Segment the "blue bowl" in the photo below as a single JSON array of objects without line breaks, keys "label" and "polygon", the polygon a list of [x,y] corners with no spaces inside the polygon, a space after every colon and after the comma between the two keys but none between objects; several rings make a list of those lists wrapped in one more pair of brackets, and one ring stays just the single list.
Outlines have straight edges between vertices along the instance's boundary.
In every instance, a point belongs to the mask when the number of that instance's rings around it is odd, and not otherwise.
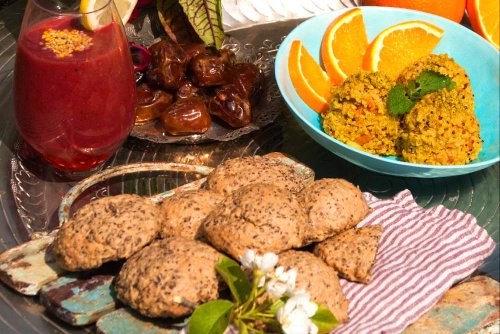
[{"label": "blue bowl", "polygon": [[347,145],[325,134],[322,129],[320,116],[303,102],[296,92],[288,73],[287,64],[290,47],[293,40],[300,39],[305,47],[319,63],[322,36],[330,23],[338,16],[344,13],[347,9],[331,12],[308,19],[295,28],[280,45],[275,62],[275,76],[280,91],[292,113],[306,133],[321,145],[333,153],[361,167],[380,173],[399,176],[428,178],[452,176],[466,174],[486,168],[498,162],[499,156],[499,53],[492,45],[471,30],[459,24],[435,15],[404,9],[384,7],[361,7],[369,41],[373,40],[380,31],[392,25],[409,20],[422,20],[440,27],[446,31],[433,52],[439,54],[446,53],[464,68],[470,77],[475,98],[476,112],[481,128],[481,137],[484,141],[482,150],[477,159],[465,165],[439,166],[404,162],[395,157],[383,157],[371,154]]}]

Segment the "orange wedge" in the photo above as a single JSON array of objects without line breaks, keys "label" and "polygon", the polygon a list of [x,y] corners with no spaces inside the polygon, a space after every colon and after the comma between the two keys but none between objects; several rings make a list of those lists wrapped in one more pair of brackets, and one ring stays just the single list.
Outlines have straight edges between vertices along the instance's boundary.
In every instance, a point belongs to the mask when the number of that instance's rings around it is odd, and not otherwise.
[{"label": "orange wedge", "polygon": [[330,97],[331,83],[327,74],[320,66],[305,48],[300,40],[294,40],[291,45],[288,61],[288,70],[292,83],[298,94],[309,107],[319,113],[323,112],[328,110]]},{"label": "orange wedge", "polygon": [[362,67],[363,59],[368,43],[362,12],[360,8],[356,8],[346,12],[335,19],[328,27],[323,37],[321,47],[321,61],[331,80],[334,85],[338,85],[349,75],[359,72]]},{"label": "orange wedge", "polygon": [[407,21],[387,28],[377,35],[369,46],[364,59],[364,69],[371,72],[379,71],[383,72],[393,79],[396,79],[400,72],[407,66],[413,63],[422,57],[430,54],[440,40],[444,33],[443,29],[422,21]]},{"label": "orange wedge", "polygon": [[500,32],[499,23],[500,17],[498,0],[467,0],[467,11],[471,25],[474,31],[486,39],[498,49],[499,49],[499,36]]}]

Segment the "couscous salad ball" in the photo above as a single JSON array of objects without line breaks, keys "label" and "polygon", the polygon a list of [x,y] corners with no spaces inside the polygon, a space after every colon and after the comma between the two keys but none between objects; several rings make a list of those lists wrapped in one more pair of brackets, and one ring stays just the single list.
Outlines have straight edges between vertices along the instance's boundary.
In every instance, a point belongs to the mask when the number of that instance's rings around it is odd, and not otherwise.
[{"label": "couscous salad ball", "polygon": [[400,136],[400,118],[390,114],[387,109],[387,94],[396,83],[380,72],[360,72],[349,77],[340,85],[333,88],[330,109],[323,117],[322,122],[324,131],[329,135],[347,144],[370,153],[386,156],[397,155],[397,143]]}]

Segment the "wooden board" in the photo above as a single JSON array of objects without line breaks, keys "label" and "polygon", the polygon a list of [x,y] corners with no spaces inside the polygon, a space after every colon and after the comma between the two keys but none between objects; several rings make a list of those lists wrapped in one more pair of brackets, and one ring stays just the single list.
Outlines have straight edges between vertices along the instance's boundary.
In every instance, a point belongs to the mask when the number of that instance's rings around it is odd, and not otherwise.
[{"label": "wooden board", "polygon": [[59,278],[43,286],[40,292],[40,300],[50,313],[54,314],[60,319],[72,325],[79,326],[95,323],[99,318],[115,309],[116,303],[116,297],[113,285],[114,276],[108,275],[96,275],[89,278],[79,278],[75,275],[67,275]]},{"label": "wooden board", "polygon": [[498,327],[500,300],[500,283],[486,276],[476,276],[470,280],[457,285],[446,292],[441,300],[429,311],[416,322],[407,328],[404,332],[406,334],[434,333],[445,334],[476,333],[482,330],[482,333],[490,333],[489,328],[496,328],[498,334]]},{"label": "wooden board", "polygon": [[66,271],[58,266],[53,255],[48,249],[54,238],[52,235],[47,235],[25,243],[8,250],[0,254],[0,280],[12,288],[21,293],[27,295],[36,295],[44,284],[51,282]]}]

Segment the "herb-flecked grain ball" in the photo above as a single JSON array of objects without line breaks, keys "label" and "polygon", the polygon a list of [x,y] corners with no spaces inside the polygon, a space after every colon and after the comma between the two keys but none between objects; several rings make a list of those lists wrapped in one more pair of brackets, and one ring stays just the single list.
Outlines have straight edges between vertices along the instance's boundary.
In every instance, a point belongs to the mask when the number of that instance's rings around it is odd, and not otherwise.
[{"label": "herb-flecked grain ball", "polygon": [[471,83],[465,70],[451,58],[444,54],[438,55],[431,54],[411,65],[403,71],[398,80],[404,83],[415,78],[425,69],[431,70],[450,77],[455,84],[455,89],[441,89],[436,92],[425,95],[421,100],[417,102],[410,112],[404,115],[402,120],[401,153],[403,160],[414,163],[437,165],[455,165],[466,164],[477,158],[482,148],[482,140],[480,136],[480,125],[474,111],[474,100]]},{"label": "herb-flecked grain ball", "polygon": [[477,158],[482,147],[482,140],[480,136],[480,126],[475,114],[465,111],[461,101],[447,95],[444,89],[436,93],[428,95],[418,102],[412,110],[403,117],[403,131],[401,139],[401,152],[403,160],[414,163],[437,165],[454,165],[465,164]]},{"label": "herb-flecked grain ball", "polygon": [[115,288],[118,299],[143,315],[149,317],[170,317],[175,318],[184,316],[193,312],[196,307],[204,303],[218,298],[219,284],[215,267],[220,258],[221,254],[208,245],[196,240],[181,238],[170,238],[157,241],[137,253],[125,262],[116,280]]},{"label": "herb-flecked grain ball", "polygon": [[377,72],[371,73],[361,72],[348,77],[341,85],[332,88],[332,97],[329,111],[323,115],[322,125],[325,132],[336,139],[347,144],[370,153],[385,156],[397,155],[397,145],[400,134],[400,121],[398,117],[389,113],[387,109],[387,97],[389,90],[396,84],[384,74]]},{"label": "herb-flecked grain ball", "polygon": [[422,71],[427,70],[433,71],[449,77],[455,84],[455,88],[451,90],[441,90],[435,93],[429,94],[429,98],[432,99],[434,95],[441,95],[441,98],[450,99],[454,100],[459,109],[466,112],[474,113],[474,97],[472,87],[469,76],[463,68],[450,57],[446,54],[431,54],[422,58],[405,68],[399,76],[397,82],[404,83],[416,79]]},{"label": "herb-flecked grain ball", "polygon": [[128,258],[148,244],[157,236],[160,228],[161,216],[158,206],[145,197],[129,194],[113,196],[96,199],[79,209],[74,216],[63,225],[56,235],[52,248],[58,263],[64,268],[70,271],[80,271],[99,267],[105,262]]}]

